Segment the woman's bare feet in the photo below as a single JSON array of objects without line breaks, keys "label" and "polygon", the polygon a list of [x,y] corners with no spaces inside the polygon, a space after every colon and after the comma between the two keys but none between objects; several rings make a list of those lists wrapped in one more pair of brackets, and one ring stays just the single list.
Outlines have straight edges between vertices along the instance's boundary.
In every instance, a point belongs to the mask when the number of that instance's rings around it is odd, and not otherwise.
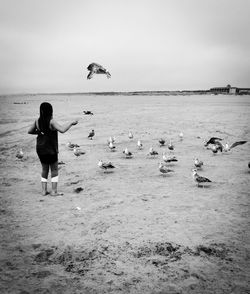
[{"label": "woman's bare feet", "polygon": [[42,191],[42,196],[45,196],[49,194],[49,192],[47,191]]},{"label": "woman's bare feet", "polygon": [[61,192],[53,192],[53,191],[49,194],[54,197],[58,196],[62,196],[64,194]]}]

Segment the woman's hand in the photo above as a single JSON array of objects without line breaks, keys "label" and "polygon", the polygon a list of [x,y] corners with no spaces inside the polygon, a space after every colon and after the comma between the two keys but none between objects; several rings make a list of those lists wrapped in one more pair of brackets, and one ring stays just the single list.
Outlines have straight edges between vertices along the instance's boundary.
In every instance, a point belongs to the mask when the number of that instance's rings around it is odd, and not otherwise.
[{"label": "woman's hand", "polygon": [[78,122],[78,120],[76,120],[71,123],[72,125],[76,125]]}]

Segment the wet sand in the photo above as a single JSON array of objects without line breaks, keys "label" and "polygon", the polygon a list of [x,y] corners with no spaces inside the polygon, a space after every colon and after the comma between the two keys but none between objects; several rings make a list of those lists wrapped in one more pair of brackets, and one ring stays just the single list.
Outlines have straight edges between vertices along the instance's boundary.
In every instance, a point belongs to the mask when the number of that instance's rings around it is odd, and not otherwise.
[{"label": "wet sand", "polygon": [[[27,96],[2,97],[0,132],[1,148],[0,158],[1,166],[0,223],[0,293],[174,293],[250,293],[249,233],[250,175],[248,165],[250,158],[250,96],[162,96],[142,97],[61,95]],[[61,123],[80,117],[79,124],[64,134],[59,134],[59,160],[64,162],[59,171],[59,190],[65,194],[61,197],[42,196],[40,181],[41,166],[35,151],[36,136],[27,135],[28,126],[38,117],[39,104],[44,101],[50,101],[54,108],[54,117]],[[172,139],[175,148],[174,153],[179,161],[169,167],[175,171],[166,177],[159,173],[158,166],[163,151],[169,152],[167,147],[159,147],[159,138]],[[217,136],[231,143],[240,140],[248,140],[247,144],[235,147],[231,152],[214,154],[205,148],[203,141],[213,136]],[[197,172],[213,181],[209,188],[198,188],[192,178],[192,171],[195,156],[204,162],[203,169]],[[99,159],[112,162],[116,167],[112,173],[104,173],[97,165]],[[68,141],[79,144],[86,154],[76,157],[66,146]],[[107,146],[109,136],[116,136],[116,152],[110,152]],[[160,153],[153,159],[147,155],[151,146]],[[134,156],[127,160],[122,152],[127,146]],[[20,161],[14,156],[21,147],[25,157]],[[92,141],[86,137],[93,128],[96,134]],[[143,150],[136,149],[138,138],[143,142]],[[91,110],[95,115],[83,115],[83,110]],[[130,130],[135,134],[132,140],[127,137]],[[183,141],[178,138],[181,131],[184,135]],[[84,188],[78,194],[76,188]]]}]

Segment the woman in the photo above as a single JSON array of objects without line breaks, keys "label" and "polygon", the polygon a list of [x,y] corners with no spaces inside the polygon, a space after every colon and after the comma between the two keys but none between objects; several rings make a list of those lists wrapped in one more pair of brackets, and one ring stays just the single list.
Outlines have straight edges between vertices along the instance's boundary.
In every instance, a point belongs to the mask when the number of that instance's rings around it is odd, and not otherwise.
[{"label": "woman", "polygon": [[58,179],[58,130],[60,133],[64,133],[69,130],[72,126],[77,124],[79,122],[76,120],[65,125],[61,125],[53,119],[53,109],[51,104],[47,102],[43,102],[40,106],[40,116],[32,125],[29,129],[27,133],[38,135],[37,137],[36,150],[42,166],[41,180],[42,186],[42,195],[48,195],[47,186],[48,179],[49,169],[51,170],[51,175],[52,189],[51,196],[56,196],[63,195],[58,193],[57,189]]}]

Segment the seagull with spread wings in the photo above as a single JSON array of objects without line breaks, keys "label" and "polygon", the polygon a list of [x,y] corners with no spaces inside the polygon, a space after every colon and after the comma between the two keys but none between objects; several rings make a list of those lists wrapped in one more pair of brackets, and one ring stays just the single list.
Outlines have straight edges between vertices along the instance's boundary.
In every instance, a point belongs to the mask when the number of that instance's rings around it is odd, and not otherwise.
[{"label": "seagull with spread wings", "polygon": [[87,79],[91,79],[92,78],[94,74],[105,74],[109,79],[111,76],[111,74],[102,66],[96,63],[91,63],[87,68],[89,71],[89,75],[88,73]]}]

